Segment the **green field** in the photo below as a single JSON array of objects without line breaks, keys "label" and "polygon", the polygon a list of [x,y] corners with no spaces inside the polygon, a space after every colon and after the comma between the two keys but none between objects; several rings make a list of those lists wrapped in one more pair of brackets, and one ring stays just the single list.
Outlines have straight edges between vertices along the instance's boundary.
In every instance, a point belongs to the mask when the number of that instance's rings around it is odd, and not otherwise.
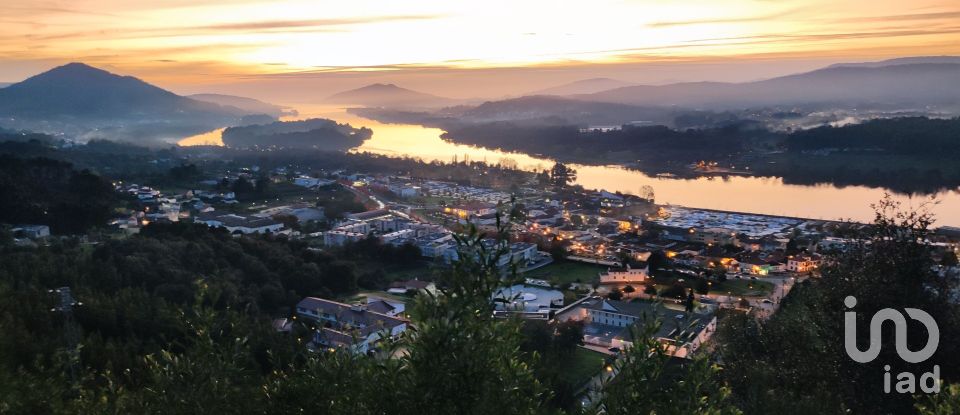
[{"label": "green field", "polygon": [[562,284],[579,282],[589,284],[599,280],[599,273],[606,271],[606,267],[602,266],[571,261],[559,261],[524,273],[523,276],[529,278],[543,279],[558,285]]},{"label": "green field", "polygon": [[563,379],[575,386],[580,386],[601,370],[606,360],[607,355],[581,347],[577,347],[570,359],[566,360],[564,366],[560,368],[560,373]]}]

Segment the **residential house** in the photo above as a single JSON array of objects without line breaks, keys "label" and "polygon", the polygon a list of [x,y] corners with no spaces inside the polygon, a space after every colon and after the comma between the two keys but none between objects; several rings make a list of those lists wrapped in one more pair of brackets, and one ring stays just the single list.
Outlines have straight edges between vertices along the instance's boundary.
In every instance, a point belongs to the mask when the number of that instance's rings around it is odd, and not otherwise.
[{"label": "residential house", "polygon": [[332,231],[323,232],[323,237],[324,245],[331,246],[342,246],[350,242],[356,242],[366,238],[367,234],[363,233],[340,230],[330,230]]},{"label": "residential house", "polygon": [[50,236],[50,229],[48,225],[26,224],[24,225],[16,225],[10,229],[14,237],[17,238],[38,239]]},{"label": "residential house", "polygon": [[648,267],[634,268],[633,269],[628,263],[626,267],[610,268],[606,272],[599,275],[601,284],[638,284],[645,283],[648,278]]},{"label": "residential house", "polygon": [[306,176],[301,176],[294,178],[293,183],[295,185],[310,188],[314,188],[327,186],[334,183],[333,180],[317,178]]},{"label": "residential house", "polygon": [[787,257],[786,270],[791,272],[802,273],[810,272],[816,269],[821,264],[821,258],[819,254],[798,253],[800,254],[792,255]]},{"label": "residential house", "polygon": [[774,273],[786,272],[787,266],[782,253],[778,251],[771,254],[760,252],[746,252],[740,255],[739,259],[740,272],[746,274],[764,276]]},{"label": "residential house", "polygon": [[234,214],[218,214],[211,212],[212,213],[200,214],[195,218],[195,222],[205,224],[211,227],[222,227],[226,229],[231,233],[238,232],[245,234],[258,233],[277,232],[283,229],[283,223],[274,220],[270,218],[247,217]]},{"label": "residential house", "polygon": [[569,321],[573,320],[585,322],[583,342],[604,347],[630,348],[633,344],[633,331],[635,327],[658,320],[663,323],[654,335],[665,347],[667,353],[677,358],[690,358],[712,335],[716,330],[717,318],[710,309],[706,308],[689,313],[671,308],[659,303],[640,301],[627,302],[604,299],[600,297],[587,297],[557,312],[554,318],[558,321]]},{"label": "residential house", "polygon": [[477,201],[470,201],[456,205],[444,207],[443,212],[463,220],[470,220],[476,217],[481,217],[497,213],[496,212],[496,205],[492,203]]},{"label": "residential house", "polygon": [[367,296],[367,310],[393,317],[402,316],[405,311],[405,303],[374,296]]},{"label": "residential house", "polygon": [[401,319],[369,310],[366,304],[346,304],[324,299],[312,297],[307,297],[300,301],[296,307],[297,316],[320,323],[312,341],[313,345],[332,348],[347,348],[356,353],[367,353],[382,339],[390,337],[395,338],[404,332],[407,327],[407,322]]}]

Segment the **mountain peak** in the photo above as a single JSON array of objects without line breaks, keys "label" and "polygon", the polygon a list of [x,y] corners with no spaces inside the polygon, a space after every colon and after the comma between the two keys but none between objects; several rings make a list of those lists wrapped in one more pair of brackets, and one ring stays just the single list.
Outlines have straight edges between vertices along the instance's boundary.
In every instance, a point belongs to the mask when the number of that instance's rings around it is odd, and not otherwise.
[{"label": "mountain peak", "polygon": [[120,78],[121,76],[113,74],[105,70],[97,68],[81,62],[73,62],[53,68],[47,71],[30,78],[31,79],[45,77],[91,77],[113,77]]},{"label": "mountain peak", "polygon": [[368,106],[429,106],[442,105],[450,101],[448,99],[404,88],[391,83],[376,83],[335,94],[327,98],[326,102],[345,104],[356,104]]},{"label": "mountain peak", "polygon": [[408,90],[398,86],[392,83],[375,83],[371,84],[355,89],[356,90]]},{"label": "mountain peak", "polygon": [[0,90],[0,115],[26,119],[53,120],[65,117],[90,124],[95,120],[137,120],[148,114],[152,117],[171,119],[183,119],[190,116],[207,119],[233,117],[240,110],[224,108],[214,104],[204,103],[180,96],[131,76],[121,76],[83,63],[76,62],[56,67]]}]

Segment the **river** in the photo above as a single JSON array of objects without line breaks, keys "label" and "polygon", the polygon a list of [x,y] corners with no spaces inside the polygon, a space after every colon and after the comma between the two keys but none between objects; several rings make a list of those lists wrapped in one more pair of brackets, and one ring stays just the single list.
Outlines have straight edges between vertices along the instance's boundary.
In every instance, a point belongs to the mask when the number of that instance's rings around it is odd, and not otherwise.
[{"label": "river", "polygon": [[[846,219],[864,222],[873,221],[873,209],[869,206],[883,197],[885,189],[860,186],[838,187],[828,184],[814,186],[785,184],[780,178],[739,176],[687,179],[653,177],[617,166],[590,166],[573,164],[573,168],[577,170],[577,183],[588,188],[637,194],[645,184],[654,188],[656,202],[703,208],[831,220]],[[371,138],[351,151],[420,158],[426,161],[438,160],[444,162],[470,160],[513,165],[526,170],[542,170],[554,165],[552,160],[519,153],[506,152],[451,143],[441,139],[442,130],[407,124],[384,124],[348,113],[339,107],[308,105],[290,105],[298,109],[299,115],[284,119],[328,118],[344,123],[371,128],[374,132]],[[935,225],[960,226],[960,188],[925,196],[892,195],[906,208],[916,208],[926,205],[937,220]],[[178,141],[182,145],[216,144],[221,146],[220,129]]]}]

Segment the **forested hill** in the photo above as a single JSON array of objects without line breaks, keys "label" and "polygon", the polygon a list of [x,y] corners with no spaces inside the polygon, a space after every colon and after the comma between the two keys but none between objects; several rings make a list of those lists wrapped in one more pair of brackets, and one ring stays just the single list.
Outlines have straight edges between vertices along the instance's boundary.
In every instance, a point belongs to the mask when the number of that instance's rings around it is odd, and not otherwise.
[{"label": "forested hill", "polygon": [[631,163],[639,161],[651,169],[665,169],[668,165],[682,166],[702,160],[713,160],[729,158],[745,150],[752,140],[778,136],[779,135],[754,128],[751,123],[746,122],[719,128],[677,130],[662,126],[625,126],[621,129],[609,131],[580,131],[576,126],[524,126],[510,121],[459,126],[451,129],[442,136],[446,139],[460,143],[547,156],[566,161],[597,164],[623,162]]},{"label": "forested hill", "polygon": [[932,119],[924,117],[904,117],[906,118],[878,119],[859,124],[837,127],[826,126],[798,132],[791,134],[786,142],[790,151],[842,150],[872,150],[898,155],[908,155],[939,158],[960,156],[960,118],[944,119]]},{"label": "forested hill", "polygon": [[355,128],[348,124],[339,124],[332,120],[318,118],[299,121],[277,122],[261,125],[253,125],[227,128],[222,135],[224,144],[232,148],[265,147],[305,148],[331,151],[343,151],[359,145],[373,134],[369,128]]}]

